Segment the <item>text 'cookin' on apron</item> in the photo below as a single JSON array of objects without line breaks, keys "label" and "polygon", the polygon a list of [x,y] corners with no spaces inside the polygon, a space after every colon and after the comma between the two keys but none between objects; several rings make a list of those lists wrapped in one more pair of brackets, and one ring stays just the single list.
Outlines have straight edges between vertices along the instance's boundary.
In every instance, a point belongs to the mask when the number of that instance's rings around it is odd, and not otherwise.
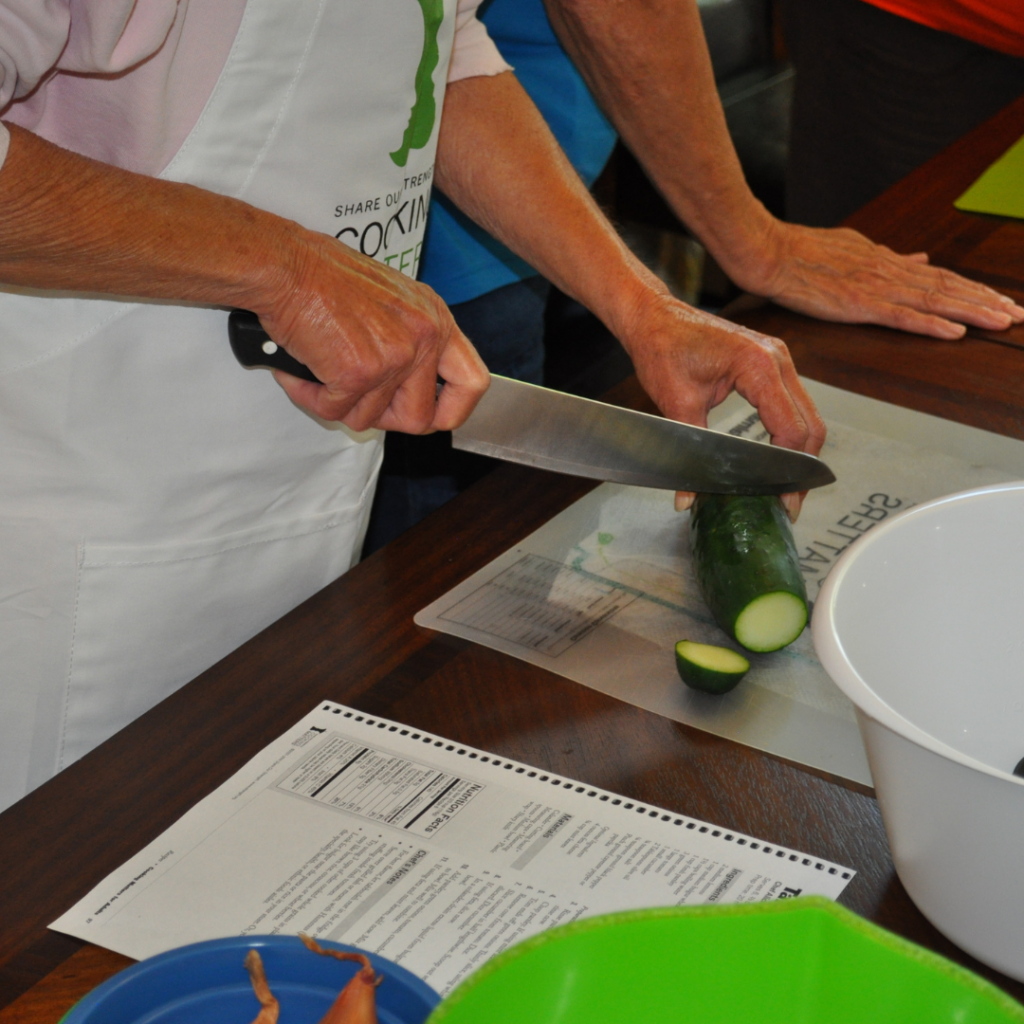
[{"label": "text 'cookin' on apron", "polygon": [[[294,407],[266,371],[245,371],[234,361],[226,337],[226,311],[175,305],[31,296],[5,290],[0,301],[0,809],[70,763],[349,568],[361,542],[381,449],[380,434],[320,423]],[[250,0],[222,75],[197,125],[162,176],[231,195],[331,235],[404,273],[415,275],[423,233],[454,22],[455,0]]]}]

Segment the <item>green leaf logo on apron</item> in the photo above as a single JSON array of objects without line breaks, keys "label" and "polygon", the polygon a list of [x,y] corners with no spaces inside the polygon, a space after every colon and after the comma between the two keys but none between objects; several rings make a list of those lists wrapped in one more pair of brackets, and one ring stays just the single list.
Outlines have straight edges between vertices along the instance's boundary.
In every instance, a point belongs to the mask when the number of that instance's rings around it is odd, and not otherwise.
[{"label": "green leaf logo on apron", "polygon": [[424,40],[422,53],[415,77],[415,99],[399,150],[389,153],[396,166],[405,167],[410,150],[423,148],[431,138],[436,116],[436,106],[432,76],[439,62],[438,33],[444,18],[443,0],[418,0],[424,18]]}]

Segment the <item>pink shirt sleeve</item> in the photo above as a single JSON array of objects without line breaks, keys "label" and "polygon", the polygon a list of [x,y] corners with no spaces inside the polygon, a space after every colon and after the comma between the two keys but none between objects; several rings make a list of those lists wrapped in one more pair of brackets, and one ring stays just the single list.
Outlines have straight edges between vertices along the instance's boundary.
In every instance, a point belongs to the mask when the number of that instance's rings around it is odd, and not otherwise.
[{"label": "pink shirt sleeve", "polygon": [[[225,64],[244,12],[245,0],[0,0],[0,116],[66,148],[113,165],[154,176],[173,158],[198,119]],[[449,81],[479,75],[494,75],[509,69],[475,15],[481,0],[459,0]],[[10,133],[0,124],[0,165],[6,155]]]},{"label": "pink shirt sleeve", "polygon": [[[176,14],[174,0],[139,0],[140,11],[135,17],[136,0],[41,0],[3,0],[0,4],[0,109],[14,121],[19,120],[9,104],[33,93],[45,78],[63,70],[75,72],[118,72],[154,53],[165,39]],[[6,157],[9,136],[5,128],[0,142],[1,156]],[[46,92],[45,84],[38,92]]]},{"label": "pink shirt sleeve", "polygon": [[26,95],[52,70],[82,73],[114,73],[122,71],[155,53],[165,41],[178,13],[178,0],[12,0],[0,2],[0,110],[11,100]]},{"label": "pink shirt sleeve", "polygon": [[456,32],[448,76],[448,83],[479,75],[491,76],[513,69],[505,61],[489,36],[485,27],[475,16],[482,0],[459,0],[456,18]]},{"label": "pink shirt sleeve", "polygon": [[65,148],[139,173],[158,174],[175,154],[198,119],[226,61],[244,12],[245,0],[0,0],[0,115]]}]

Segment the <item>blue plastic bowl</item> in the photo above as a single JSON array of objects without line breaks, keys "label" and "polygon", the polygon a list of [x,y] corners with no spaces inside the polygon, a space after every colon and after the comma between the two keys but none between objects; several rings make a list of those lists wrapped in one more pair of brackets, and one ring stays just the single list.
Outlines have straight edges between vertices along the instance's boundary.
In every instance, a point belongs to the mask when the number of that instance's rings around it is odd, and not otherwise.
[{"label": "blue plastic bowl", "polygon": [[[104,982],[72,1008],[60,1024],[251,1024],[260,1009],[243,963],[249,948],[259,949],[272,991],[281,1003],[281,1019],[292,1024],[317,1024],[360,965],[310,953],[296,936],[250,936],[211,940],[174,949],[135,964]],[[414,974],[384,958],[367,954],[374,969],[385,977],[377,990],[377,1011],[380,1024],[423,1024],[441,997]],[[366,952],[350,946],[324,941],[323,946],[345,951]]]}]

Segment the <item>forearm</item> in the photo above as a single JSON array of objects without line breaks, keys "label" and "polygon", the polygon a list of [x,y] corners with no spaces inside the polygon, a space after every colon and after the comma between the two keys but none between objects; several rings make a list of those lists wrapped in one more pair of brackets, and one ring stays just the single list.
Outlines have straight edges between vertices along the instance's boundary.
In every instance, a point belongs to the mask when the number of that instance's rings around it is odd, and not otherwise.
[{"label": "forearm", "polygon": [[739,275],[763,250],[774,220],[748,188],[727,128],[695,0],[629,0],[628,4],[606,0],[547,0],[548,12],[555,30],[598,102],[673,209],[726,269]]},{"label": "forearm", "polygon": [[750,192],[731,141],[715,85],[696,0],[545,0],[549,16],[560,38],[604,110],[681,220],[696,234],[730,277],[740,286],[798,311],[834,320],[877,323],[943,338],[960,337],[966,323],[999,330],[1024,319],[1024,309],[986,287],[928,266],[924,253],[901,257],[850,230],[819,230],[788,224],[773,217]]},{"label": "forearm", "polygon": [[[341,420],[357,431],[373,426],[415,432],[459,426],[487,386],[487,373],[472,347],[456,328],[446,307],[430,289],[333,239],[236,200],[189,186],[136,175],[63,150],[14,127],[10,149],[0,173],[0,283],[38,288],[244,307],[255,311],[272,337],[314,372],[323,386],[281,375],[277,378],[293,400],[320,418]],[[438,374],[448,383],[436,399]]]},{"label": "forearm", "polygon": [[663,284],[628,251],[569,165],[533,105],[510,74],[488,79],[468,79],[448,88],[437,160],[437,183],[466,213],[598,315],[627,348],[643,385],[665,415],[704,425],[709,410],[736,388],[762,411],[762,418],[777,444],[817,451],[825,434],[822,423],[798,380],[783,343],[728,324],[673,299]]},{"label": "forearm", "polygon": [[298,225],[235,200],[190,186],[134,174],[62,149],[13,126],[10,149],[0,174],[0,282],[28,287],[248,306],[261,311],[297,272],[305,250],[305,232]]},{"label": "forearm", "polygon": [[467,79],[448,86],[437,156],[436,183],[440,189],[477,223],[516,252],[561,289],[587,306],[621,338],[629,334],[628,320],[635,304],[650,291],[661,291],[664,287],[631,253],[594,202],[534,106],[512,74]]}]

